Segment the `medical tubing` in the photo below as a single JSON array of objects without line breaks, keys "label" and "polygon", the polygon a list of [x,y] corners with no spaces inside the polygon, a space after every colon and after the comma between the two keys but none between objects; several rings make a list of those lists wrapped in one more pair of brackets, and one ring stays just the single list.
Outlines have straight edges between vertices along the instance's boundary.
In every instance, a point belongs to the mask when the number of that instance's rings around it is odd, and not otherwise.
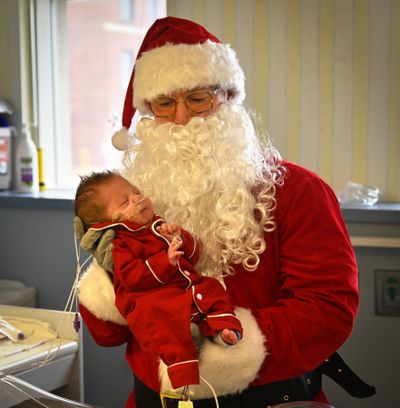
[{"label": "medical tubing", "polygon": [[214,389],[211,385],[205,378],[200,375],[200,379],[206,383],[206,384],[211,390],[215,400],[216,408],[219,408],[218,398]]},{"label": "medical tubing", "polygon": [[[75,310],[76,314],[73,323],[74,327],[76,331],[78,325],[77,318],[78,308],[77,287],[82,268],[92,257],[92,254],[84,261],[82,265],[80,263],[80,248],[77,243],[77,239],[74,233],[74,242],[75,252],[77,263],[75,278],[73,283],[65,306],[63,312],[64,312],[58,323],[56,330],[56,339],[54,339],[50,342],[50,346],[47,354],[41,362],[36,365],[40,366],[40,367],[44,365],[53,360],[56,356],[61,346],[61,340],[59,337],[59,329],[65,318],[65,312],[72,312],[74,303],[75,303]],[[52,354],[52,348],[55,340],[59,339],[59,343],[57,349]],[[50,358],[50,353],[52,355]]]},{"label": "medical tubing", "polygon": [[17,390],[21,393],[25,395],[35,402],[41,406],[47,408],[51,408],[47,405],[38,400],[28,393],[14,384],[5,377],[4,376],[1,380],[7,384],[11,387],[15,388]]},{"label": "medical tubing", "polygon": [[[57,402],[61,402],[70,403],[75,407],[86,407],[88,406],[82,403],[65,398],[58,395],[55,395],[21,379],[12,375],[7,374],[6,376],[1,377],[1,380],[5,382],[9,385],[12,386],[31,398],[36,402],[41,403],[17,386],[24,386],[42,395],[42,396],[46,396],[50,398],[55,398]],[[43,405],[44,407],[51,408],[51,407],[47,405]]]}]

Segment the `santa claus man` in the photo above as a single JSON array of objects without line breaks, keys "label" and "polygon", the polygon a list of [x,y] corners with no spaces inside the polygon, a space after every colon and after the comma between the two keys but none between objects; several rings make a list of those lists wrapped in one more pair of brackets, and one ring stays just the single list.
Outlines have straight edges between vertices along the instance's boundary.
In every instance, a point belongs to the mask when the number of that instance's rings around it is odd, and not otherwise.
[{"label": "santa claus man", "polygon": [[[125,151],[124,161],[127,179],[139,187],[142,192],[153,199],[157,211],[169,222],[177,223],[200,238],[203,243],[203,255],[197,266],[197,273],[213,277],[223,282],[244,328],[243,339],[233,347],[223,348],[207,340],[203,341],[199,355],[201,383],[190,387],[188,394],[194,407],[214,407],[213,391],[219,396],[219,406],[263,408],[288,401],[311,400],[326,401],[316,368],[338,349],[350,335],[358,306],[357,268],[353,251],[335,194],[328,185],[312,172],[281,159],[278,153],[269,143],[260,141],[249,114],[242,105],[245,96],[243,72],[233,50],[194,22],[172,17],[156,20],[148,31],[138,55],[128,88],[123,113],[124,130],[114,136],[114,144]],[[134,389],[127,402],[127,407],[154,408],[162,406],[159,394],[172,391],[166,371],[158,356],[143,352],[126,320],[115,307],[112,274],[110,237],[80,233],[81,245],[95,254],[97,262],[93,262],[80,281],[80,297],[81,313],[95,341],[100,345],[109,346],[127,343],[126,357],[135,379]],[[142,116],[131,135],[127,132],[136,111]],[[165,406],[175,406],[183,392],[174,390],[178,399],[165,398]]]}]

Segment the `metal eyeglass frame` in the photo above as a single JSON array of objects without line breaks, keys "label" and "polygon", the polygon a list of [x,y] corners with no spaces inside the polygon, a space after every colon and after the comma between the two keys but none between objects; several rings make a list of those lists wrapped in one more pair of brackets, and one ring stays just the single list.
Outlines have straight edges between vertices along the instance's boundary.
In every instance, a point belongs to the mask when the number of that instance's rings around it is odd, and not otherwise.
[{"label": "metal eyeglass frame", "polygon": [[[176,98],[173,96],[164,96],[171,99],[175,100],[174,111],[171,115],[157,115],[153,110],[150,102],[148,102],[151,111],[155,117],[161,118],[165,118],[174,117],[176,113],[176,110],[178,102],[184,102],[187,109],[191,114],[195,116],[209,111],[213,108],[215,95],[223,88],[219,85],[210,86],[209,89],[199,89],[195,91],[188,92],[183,98]],[[205,110],[196,112],[191,110],[186,103],[186,98],[198,92],[204,92],[208,93],[211,97],[211,103],[209,107]]]}]

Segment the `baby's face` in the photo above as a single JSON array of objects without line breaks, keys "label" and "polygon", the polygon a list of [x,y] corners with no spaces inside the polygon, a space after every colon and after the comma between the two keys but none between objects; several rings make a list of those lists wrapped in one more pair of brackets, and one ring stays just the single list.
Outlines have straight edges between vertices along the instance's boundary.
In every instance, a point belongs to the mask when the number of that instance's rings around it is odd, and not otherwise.
[{"label": "baby's face", "polygon": [[154,209],[151,200],[147,197],[143,196],[137,187],[131,184],[126,180],[119,176],[115,176],[105,186],[103,190],[101,199],[104,200],[106,208],[107,218],[113,221],[131,221],[141,225],[148,225],[152,220],[154,213]]}]

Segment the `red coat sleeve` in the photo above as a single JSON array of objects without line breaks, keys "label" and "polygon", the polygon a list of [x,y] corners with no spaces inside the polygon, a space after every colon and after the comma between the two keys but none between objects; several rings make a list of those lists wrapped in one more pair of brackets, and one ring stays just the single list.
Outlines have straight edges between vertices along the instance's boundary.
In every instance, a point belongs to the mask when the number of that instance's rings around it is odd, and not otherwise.
[{"label": "red coat sleeve", "polygon": [[271,251],[273,260],[268,266],[276,272],[274,278],[278,293],[272,304],[254,311],[257,320],[266,337],[266,343],[269,355],[266,359],[263,369],[263,380],[274,381],[295,376],[314,368],[341,346],[351,333],[359,302],[357,266],[353,250],[336,197],[332,189],[317,176],[304,169],[289,166],[283,187],[277,187],[276,232],[266,235],[267,253]]},{"label": "red coat sleeve", "polygon": [[93,314],[84,306],[80,303],[80,312],[85,323],[91,335],[94,340],[98,345],[107,347],[118,346],[124,343],[129,339],[131,335],[128,326],[118,324],[111,321],[101,320],[103,319],[98,318]]}]

